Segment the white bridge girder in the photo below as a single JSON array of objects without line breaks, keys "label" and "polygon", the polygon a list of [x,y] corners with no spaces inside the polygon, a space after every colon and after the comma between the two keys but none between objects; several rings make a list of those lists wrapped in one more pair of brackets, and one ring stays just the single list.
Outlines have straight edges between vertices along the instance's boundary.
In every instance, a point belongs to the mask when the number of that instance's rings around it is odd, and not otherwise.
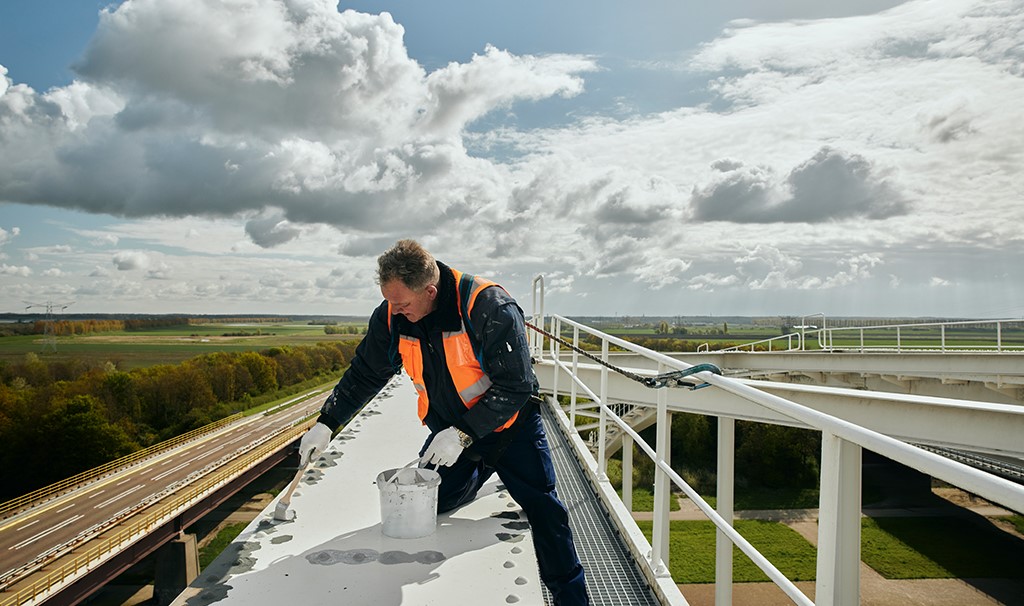
[{"label": "white bridge girder", "polygon": [[[755,388],[850,422],[905,441],[1020,458],[1024,458],[1024,406],[894,393],[754,380],[736,379]],[[711,388],[692,390],[681,388],[662,388],[669,390],[668,410],[803,427],[803,424],[720,389]],[[611,371],[608,375],[608,403],[623,402],[655,408],[658,391]],[[601,378],[600,365],[580,363],[578,367],[578,377],[598,393]],[[543,390],[550,392],[554,381],[554,364],[550,360],[537,363],[535,369]],[[558,382],[560,395],[567,395],[571,381],[563,371]],[[650,415],[633,414],[638,425],[645,426],[651,423]],[[631,368],[641,374],[654,374],[649,371]],[[613,361],[621,364],[622,357]]]},{"label": "white bridge girder", "polygon": [[[1024,353],[1015,352],[931,353],[912,352],[894,353],[854,353],[813,351],[809,352],[724,352],[667,354],[687,363],[703,362],[711,363],[727,370],[733,376],[774,381],[833,386],[970,400],[1024,405]],[[652,368],[650,360],[632,353],[617,353],[610,354],[611,362],[619,366],[635,368]]]}]

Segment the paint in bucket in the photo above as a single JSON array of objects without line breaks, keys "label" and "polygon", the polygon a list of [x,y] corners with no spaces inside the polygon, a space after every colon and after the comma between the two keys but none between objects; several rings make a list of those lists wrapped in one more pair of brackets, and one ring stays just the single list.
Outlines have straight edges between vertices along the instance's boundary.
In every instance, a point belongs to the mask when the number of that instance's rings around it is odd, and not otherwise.
[{"label": "paint in bucket", "polygon": [[377,476],[376,481],[380,494],[380,503],[383,534],[393,538],[419,538],[432,534],[436,529],[438,486],[441,481],[440,475],[434,470],[416,468],[387,469]]}]

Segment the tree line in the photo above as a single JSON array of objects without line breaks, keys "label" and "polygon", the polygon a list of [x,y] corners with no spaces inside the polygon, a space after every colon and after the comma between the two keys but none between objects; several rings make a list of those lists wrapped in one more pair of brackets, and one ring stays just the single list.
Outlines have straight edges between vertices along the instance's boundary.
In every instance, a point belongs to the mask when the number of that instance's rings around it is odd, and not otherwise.
[{"label": "tree line", "polygon": [[0,501],[12,498],[212,422],[255,405],[261,396],[271,396],[279,390],[316,379],[326,382],[338,376],[351,360],[357,343],[355,339],[309,346],[277,347],[257,352],[219,352],[198,356],[175,365],[167,364],[122,371],[109,362],[93,366],[79,359],[49,362],[30,352],[21,363],[0,362],[0,465],[6,481],[0,482]]}]

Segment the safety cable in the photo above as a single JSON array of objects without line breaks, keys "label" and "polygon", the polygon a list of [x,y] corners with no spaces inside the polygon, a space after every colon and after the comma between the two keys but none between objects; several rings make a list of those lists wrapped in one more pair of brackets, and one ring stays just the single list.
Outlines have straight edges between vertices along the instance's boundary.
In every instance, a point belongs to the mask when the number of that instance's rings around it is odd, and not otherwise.
[{"label": "safety cable", "polygon": [[701,372],[711,372],[722,376],[722,370],[714,364],[704,363],[691,366],[686,369],[672,371],[649,377],[645,377],[613,365],[604,360],[549,332],[526,321],[527,327],[557,342],[613,371],[650,388],[675,387],[686,387],[693,390],[709,386],[708,382],[694,383],[681,380],[686,377]]}]

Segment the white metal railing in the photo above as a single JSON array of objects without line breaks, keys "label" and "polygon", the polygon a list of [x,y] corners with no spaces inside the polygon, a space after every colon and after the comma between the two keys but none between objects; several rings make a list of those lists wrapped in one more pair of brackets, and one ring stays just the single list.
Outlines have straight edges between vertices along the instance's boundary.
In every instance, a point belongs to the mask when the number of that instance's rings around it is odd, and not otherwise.
[{"label": "white metal railing", "polygon": [[[816,586],[817,604],[859,604],[860,526],[860,470],[861,448],[866,448],[1011,509],[1024,512],[1024,487],[869,429],[757,389],[736,380],[706,372],[693,375],[713,386],[822,432],[822,444]],[[650,579],[666,576],[669,558],[669,481],[681,490],[716,526],[716,604],[732,604],[732,544],[738,547],[798,605],[813,605],[812,601],[733,528],[734,438],[734,418],[719,416],[717,509],[713,508],[669,466],[670,425],[667,421],[669,389],[661,389],[657,395],[657,420],[656,445],[652,448],[613,410],[608,385],[608,368],[602,365],[597,389],[580,378],[578,354],[574,348],[570,363],[561,359],[559,342],[550,339],[545,353],[544,336],[533,330],[531,344],[534,359],[554,367],[552,391],[556,397],[564,391],[559,388],[559,378],[563,373],[570,379],[569,427],[575,427],[578,394],[582,391],[599,410],[596,467],[593,471],[599,483],[607,483],[606,435],[609,421],[624,434],[624,441],[632,441],[655,463],[655,490],[652,540],[647,556],[640,558]],[[535,290],[533,326],[546,327],[551,334],[561,336],[564,328],[572,328],[572,345],[579,348],[581,331],[596,338],[601,342],[600,359],[607,362],[610,346],[620,347],[658,363],[656,372],[632,369],[639,374],[660,374],[668,370],[690,368],[688,364],[554,314],[547,318],[537,312],[536,287],[544,281],[539,277],[533,281]],[[630,461],[624,456],[623,493],[629,500],[632,491]],[[600,490],[603,499],[615,490]]]},{"label": "white metal railing", "polygon": [[[800,331],[721,349],[715,352],[748,351],[775,352],[816,350],[858,353],[877,352],[980,352],[1024,352],[1024,319],[1004,319],[908,323],[850,327],[826,327],[822,315],[822,327],[801,324]],[[1015,331],[1019,336],[1014,342],[1007,342],[1006,336]],[[697,353],[710,351],[710,344],[701,344]],[[973,330],[971,335],[957,334],[966,330]],[[808,337],[817,347],[808,347]],[[881,341],[877,345],[871,341]]]}]

